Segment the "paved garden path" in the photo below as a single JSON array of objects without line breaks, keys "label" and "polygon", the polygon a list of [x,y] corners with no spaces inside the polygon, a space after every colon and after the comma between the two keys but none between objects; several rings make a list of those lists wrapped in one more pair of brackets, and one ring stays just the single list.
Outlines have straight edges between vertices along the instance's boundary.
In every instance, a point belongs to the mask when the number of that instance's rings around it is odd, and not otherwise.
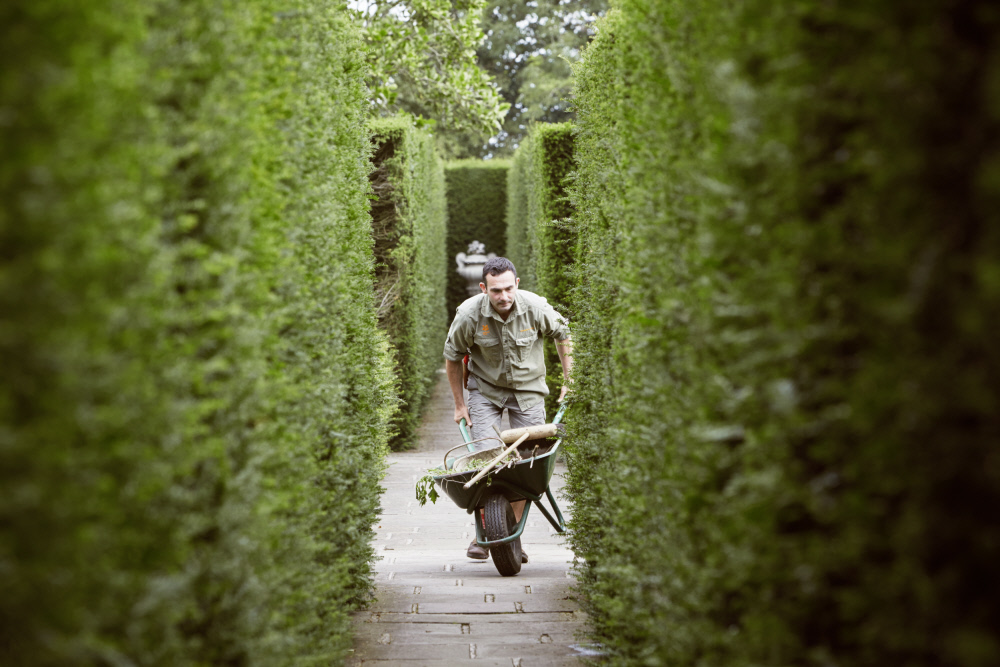
[{"label": "paved garden path", "polygon": [[[471,516],[444,497],[422,507],[415,501],[414,484],[428,468],[440,466],[444,450],[462,442],[452,418],[453,407],[447,381],[442,369],[421,433],[417,451],[391,454],[375,544],[380,560],[376,566],[376,601],[369,610],[356,614],[354,652],[348,666],[402,665],[406,667],[465,665],[516,667],[583,665],[580,633],[584,618],[570,592],[572,552],[539,512],[533,508],[522,542],[531,559],[516,577],[500,577],[491,560],[473,561],[464,555],[475,531]],[[561,489],[564,470],[560,465],[552,482],[552,489]],[[563,494],[554,490],[565,516],[568,508]]]}]

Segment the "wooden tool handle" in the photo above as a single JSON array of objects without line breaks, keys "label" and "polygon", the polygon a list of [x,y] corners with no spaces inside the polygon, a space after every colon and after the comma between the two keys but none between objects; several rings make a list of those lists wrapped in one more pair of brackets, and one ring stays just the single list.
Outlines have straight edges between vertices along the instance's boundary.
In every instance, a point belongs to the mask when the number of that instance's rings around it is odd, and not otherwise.
[{"label": "wooden tool handle", "polygon": [[524,434],[501,454],[499,455],[491,462],[483,468],[468,482],[463,487],[464,489],[468,489],[476,482],[487,474],[506,456],[525,440],[526,440],[529,434]]},{"label": "wooden tool handle", "polygon": [[503,441],[507,444],[514,442],[523,435],[527,435],[527,439],[535,439],[557,437],[558,433],[558,428],[557,424],[551,423],[531,426],[523,428],[505,430],[500,434]]}]

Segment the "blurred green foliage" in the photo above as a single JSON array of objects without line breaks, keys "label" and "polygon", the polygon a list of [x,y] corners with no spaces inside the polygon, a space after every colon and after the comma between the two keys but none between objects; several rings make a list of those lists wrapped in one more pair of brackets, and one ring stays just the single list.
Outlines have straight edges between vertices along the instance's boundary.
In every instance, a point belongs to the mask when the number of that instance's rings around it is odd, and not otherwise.
[{"label": "blurred green foliage", "polygon": [[991,2],[740,3],[618,0],[578,69],[577,177],[572,188],[580,239],[574,292],[575,390],[569,422],[570,486],[575,505],[572,543],[582,560],[582,590],[597,636],[617,665],[996,665],[999,661],[1000,475],[1000,353],[995,343],[1000,325],[1000,87],[1000,10]]},{"label": "blurred green foliage", "polygon": [[447,188],[448,226],[446,246],[446,256],[448,264],[447,289],[447,310],[450,318],[457,307],[468,297],[465,280],[456,272],[455,256],[459,253],[467,253],[469,243],[476,240],[484,244],[487,253],[505,256],[506,215],[507,195],[507,176],[510,163],[504,160],[482,160],[470,159],[446,163],[445,174]]},{"label": "blurred green foliage", "polygon": [[482,9],[481,29],[485,36],[476,49],[476,61],[498,86],[502,98],[509,106],[499,131],[485,144],[479,136],[450,128],[441,128],[440,141],[448,155],[463,158],[512,155],[528,132],[531,122],[564,123],[573,118],[571,64],[578,60],[582,50],[592,37],[594,21],[607,10],[607,0],[489,0]]},{"label": "blurred green foliage", "polygon": [[480,143],[499,129],[509,106],[502,98],[495,82],[476,62],[476,49],[486,37],[479,22],[487,0],[354,0],[351,5],[363,27],[373,110],[384,116],[403,111],[439,127],[442,133],[463,132]]},{"label": "blurred green foliage", "polygon": [[0,368],[0,645],[5,665],[337,664],[349,645],[349,613],[369,597],[372,534],[389,423],[396,405],[388,343],[376,325],[366,179],[370,149],[365,124],[364,62],[358,32],[342,3],[320,0],[241,2],[12,1],[0,8],[0,110],[3,156],[0,166]]},{"label": "blurred green foliage", "polygon": [[[538,123],[533,125],[514,157],[508,178],[507,233],[508,258],[516,265],[521,282],[521,287],[545,297],[560,314],[573,321],[570,294],[576,237],[572,216],[573,208],[567,195],[567,179],[575,166],[573,151],[573,130],[569,123]],[[545,355],[548,385],[551,392],[547,400],[548,414],[553,415],[563,380],[562,370],[555,344],[547,341]]]},{"label": "blurred green foliage", "polygon": [[446,280],[445,240],[448,214],[445,196],[444,168],[429,133],[416,129],[408,116],[371,121],[374,169],[369,176],[375,196],[370,212],[376,265],[375,293],[379,325],[387,334],[394,351],[396,376],[402,405],[393,422],[394,436],[390,443],[393,450],[408,449],[416,444],[416,432],[424,405],[436,379],[435,373],[442,365],[441,356],[448,324],[445,303]]}]

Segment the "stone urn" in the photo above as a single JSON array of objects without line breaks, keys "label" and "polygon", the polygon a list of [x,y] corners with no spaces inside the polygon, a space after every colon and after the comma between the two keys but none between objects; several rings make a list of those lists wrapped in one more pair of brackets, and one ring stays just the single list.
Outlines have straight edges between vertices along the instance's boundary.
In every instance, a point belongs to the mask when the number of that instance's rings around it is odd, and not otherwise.
[{"label": "stone urn", "polygon": [[485,254],[485,247],[483,243],[475,240],[468,245],[467,252],[461,252],[456,255],[457,272],[466,282],[466,290],[470,297],[482,293],[479,284],[482,280],[482,269],[487,260],[496,257],[495,253]]}]

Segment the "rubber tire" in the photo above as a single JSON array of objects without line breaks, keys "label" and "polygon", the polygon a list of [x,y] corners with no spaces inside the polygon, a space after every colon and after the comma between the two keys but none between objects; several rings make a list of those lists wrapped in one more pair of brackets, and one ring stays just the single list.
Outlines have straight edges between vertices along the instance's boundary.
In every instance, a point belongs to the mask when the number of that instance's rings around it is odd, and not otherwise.
[{"label": "rubber tire", "polygon": [[[505,538],[512,534],[517,527],[512,506],[502,493],[497,492],[488,496],[484,509],[485,521],[485,533],[488,540],[492,541]],[[519,573],[521,569],[521,539],[516,540],[502,545],[491,546],[489,550],[495,566],[499,573],[503,576],[513,576]]]}]

